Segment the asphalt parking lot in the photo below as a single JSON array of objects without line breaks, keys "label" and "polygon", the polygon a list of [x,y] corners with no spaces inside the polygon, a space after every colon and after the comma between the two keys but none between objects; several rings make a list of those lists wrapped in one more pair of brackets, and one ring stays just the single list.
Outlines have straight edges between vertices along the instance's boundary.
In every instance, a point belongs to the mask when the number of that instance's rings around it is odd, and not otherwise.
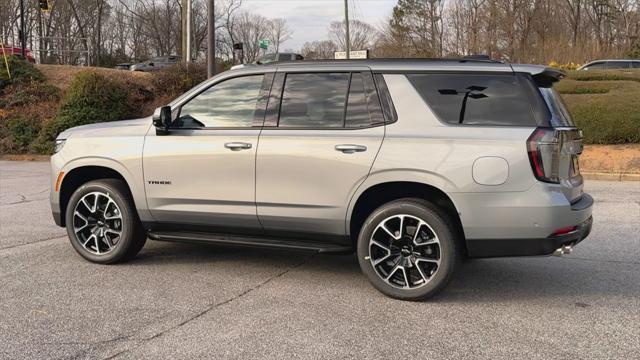
[{"label": "asphalt parking lot", "polygon": [[229,358],[233,359],[334,358],[543,359],[640,359],[640,182],[587,182],[586,190],[596,198],[594,232],[570,256],[481,260],[465,262],[446,291],[428,302],[414,303],[392,300],[375,291],[362,276],[354,256],[312,255],[302,253],[168,243],[149,241],[137,259],[127,264],[108,266],[89,264],[74,252],[63,229],[54,226],[48,203],[48,164],[40,162],[0,162],[0,358],[118,358]]}]

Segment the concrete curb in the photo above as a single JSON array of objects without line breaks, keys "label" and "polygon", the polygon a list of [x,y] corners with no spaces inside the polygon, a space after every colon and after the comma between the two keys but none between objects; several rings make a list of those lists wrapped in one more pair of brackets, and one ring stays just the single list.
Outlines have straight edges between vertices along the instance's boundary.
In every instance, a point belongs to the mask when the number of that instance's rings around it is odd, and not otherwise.
[{"label": "concrete curb", "polygon": [[640,173],[621,173],[593,172],[581,171],[581,173],[585,179],[590,180],[598,180],[619,181],[640,181]]}]

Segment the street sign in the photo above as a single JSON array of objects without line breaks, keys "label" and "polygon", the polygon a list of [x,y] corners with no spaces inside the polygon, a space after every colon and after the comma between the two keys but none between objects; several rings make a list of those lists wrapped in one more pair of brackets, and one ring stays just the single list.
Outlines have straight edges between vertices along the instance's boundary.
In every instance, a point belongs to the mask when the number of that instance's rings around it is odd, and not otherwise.
[{"label": "street sign", "polygon": [[271,42],[270,40],[266,39],[262,39],[258,41],[259,47],[266,50],[270,44]]},{"label": "street sign", "polygon": [[[369,58],[369,51],[367,50],[353,50],[349,52],[350,58],[351,59],[365,59]],[[338,51],[334,53],[334,58],[337,59],[346,59],[346,51]]]}]

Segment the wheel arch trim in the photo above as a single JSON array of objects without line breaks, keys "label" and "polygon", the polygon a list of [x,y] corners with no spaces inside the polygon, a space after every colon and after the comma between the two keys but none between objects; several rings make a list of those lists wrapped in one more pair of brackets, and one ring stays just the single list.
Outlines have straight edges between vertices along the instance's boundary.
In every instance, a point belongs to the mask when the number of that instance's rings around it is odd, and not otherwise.
[{"label": "wheel arch trim", "polygon": [[349,237],[351,234],[351,224],[356,206],[366,192],[374,187],[387,184],[402,183],[412,184],[429,187],[442,193],[451,203],[458,214],[458,220],[461,221],[459,211],[460,207],[448,193],[457,192],[457,188],[454,183],[445,178],[440,175],[425,171],[410,169],[395,169],[384,171],[372,172],[367,178],[355,191],[352,195],[349,202],[345,218],[345,232]]},{"label": "wheel arch trim", "polygon": [[[112,171],[119,175],[125,181],[125,185],[128,187],[134,202],[134,207],[137,211],[140,218],[145,219],[150,218],[147,207],[143,184],[136,181],[136,176],[123,164],[117,160],[107,157],[91,156],[75,158],[67,163],[58,171],[65,172],[61,183],[60,190],[57,194],[58,206],[64,220],[64,212],[61,196],[66,182],[74,172],[84,168],[94,167],[101,168]],[[142,178],[142,173],[139,177]]]}]

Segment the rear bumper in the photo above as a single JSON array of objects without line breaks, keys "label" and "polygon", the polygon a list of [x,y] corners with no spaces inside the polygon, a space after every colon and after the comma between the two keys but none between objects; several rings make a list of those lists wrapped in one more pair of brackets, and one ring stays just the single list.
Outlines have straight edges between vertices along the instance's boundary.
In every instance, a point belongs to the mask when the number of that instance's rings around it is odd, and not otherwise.
[{"label": "rear bumper", "polygon": [[480,239],[467,241],[467,248],[469,257],[476,258],[501,257],[522,256],[551,255],[557,249],[565,245],[575,245],[583,240],[590,234],[592,226],[592,216],[585,221],[577,225],[575,230],[569,233],[558,236],[551,236],[546,238],[532,239]]}]

